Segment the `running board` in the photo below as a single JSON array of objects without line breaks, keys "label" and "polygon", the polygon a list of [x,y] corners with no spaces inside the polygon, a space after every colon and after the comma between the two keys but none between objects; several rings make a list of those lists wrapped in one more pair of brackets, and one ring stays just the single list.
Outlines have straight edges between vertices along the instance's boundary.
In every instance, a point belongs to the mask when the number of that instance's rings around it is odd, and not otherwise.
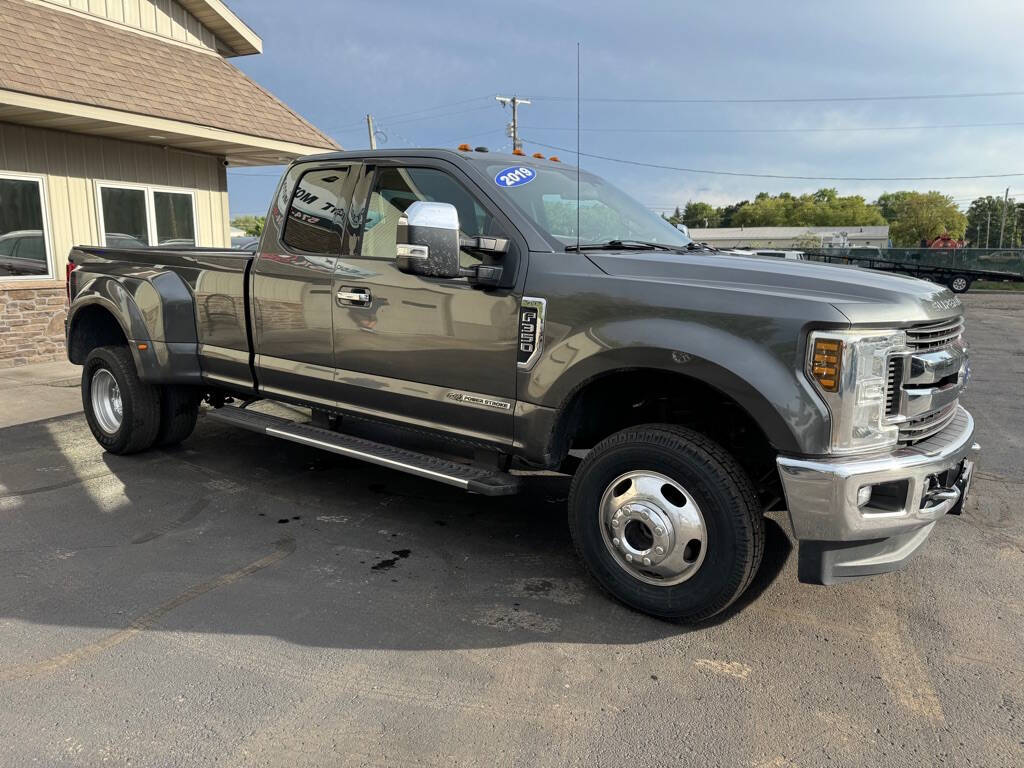
[{"label": "running board", "polygon": [[294,421],[233,406],[223,407],[202,411],[205,417],[235,426],[298,443],[458,487],[471,492],[489,496],[513,495],[519,491],[519,478],[507,473],[471,466],[333,431]]}]

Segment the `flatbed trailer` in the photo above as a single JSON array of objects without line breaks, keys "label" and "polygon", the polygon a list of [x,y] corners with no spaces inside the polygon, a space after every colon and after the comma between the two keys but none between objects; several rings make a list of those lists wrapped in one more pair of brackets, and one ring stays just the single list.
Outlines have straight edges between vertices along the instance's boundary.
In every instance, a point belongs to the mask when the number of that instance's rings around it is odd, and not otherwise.
[{"label": "flatbed trailer", "polygon": [[976,280],[1003,282],[1024,282],[1024,249],[994,249],[866,248],[826,248],[805,250],[807,259],[829,263],[850,264],[872,269],[914,276],[947,286],[955,293],[965,293]]}]

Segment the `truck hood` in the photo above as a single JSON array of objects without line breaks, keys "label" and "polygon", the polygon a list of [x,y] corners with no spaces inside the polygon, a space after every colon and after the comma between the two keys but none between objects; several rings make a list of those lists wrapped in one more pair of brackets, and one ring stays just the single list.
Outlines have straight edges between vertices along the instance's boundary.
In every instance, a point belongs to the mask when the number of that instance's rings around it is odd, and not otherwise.
[{"label": "truck hood", "polygon": [[589,259],[607,275],[692,286],[718,287],[776,294],[782,299],[827,301],[856,325],[905,325],[951,318],[962,314],[961,300],[945,287],[919,279],[850,266],[808,261],[785,260],[760,256],[737,256],[723,253],[701,252],[679,254],[661,251],[588,252]]}]

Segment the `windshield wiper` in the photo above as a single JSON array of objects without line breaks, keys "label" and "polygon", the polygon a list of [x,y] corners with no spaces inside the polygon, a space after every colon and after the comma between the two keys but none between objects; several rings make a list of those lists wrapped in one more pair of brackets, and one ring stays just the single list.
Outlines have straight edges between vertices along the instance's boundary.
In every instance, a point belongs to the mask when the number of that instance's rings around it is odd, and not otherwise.
[{"label": "windshield wiper", "polygon": [[626,240],[614,239],[599,243],[589,243],[566,245],[565,251],[604,250],[621,249],[619,250],[663,250],[673,252],[685,252],[685,246],[671,246],[663,244],[634,240]]}]

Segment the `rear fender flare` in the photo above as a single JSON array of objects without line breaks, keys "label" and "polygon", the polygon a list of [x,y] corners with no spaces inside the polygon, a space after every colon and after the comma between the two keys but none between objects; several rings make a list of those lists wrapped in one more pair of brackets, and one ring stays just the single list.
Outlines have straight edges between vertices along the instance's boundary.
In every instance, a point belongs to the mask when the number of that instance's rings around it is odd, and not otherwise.
[{"label": "rear fender flare", "polygon": [[191,292],[179,276],[172,272],[164,272],[148,279],[125,276],[97,275],[86,282],[72,303],[68,320],[69,340],[75,331],[77,319],[82,309],[91,306],[101,306],[115,318],[124,333],[140,376],[143,380],[156,383],[199,383],[200,373],[194,303]]}]

